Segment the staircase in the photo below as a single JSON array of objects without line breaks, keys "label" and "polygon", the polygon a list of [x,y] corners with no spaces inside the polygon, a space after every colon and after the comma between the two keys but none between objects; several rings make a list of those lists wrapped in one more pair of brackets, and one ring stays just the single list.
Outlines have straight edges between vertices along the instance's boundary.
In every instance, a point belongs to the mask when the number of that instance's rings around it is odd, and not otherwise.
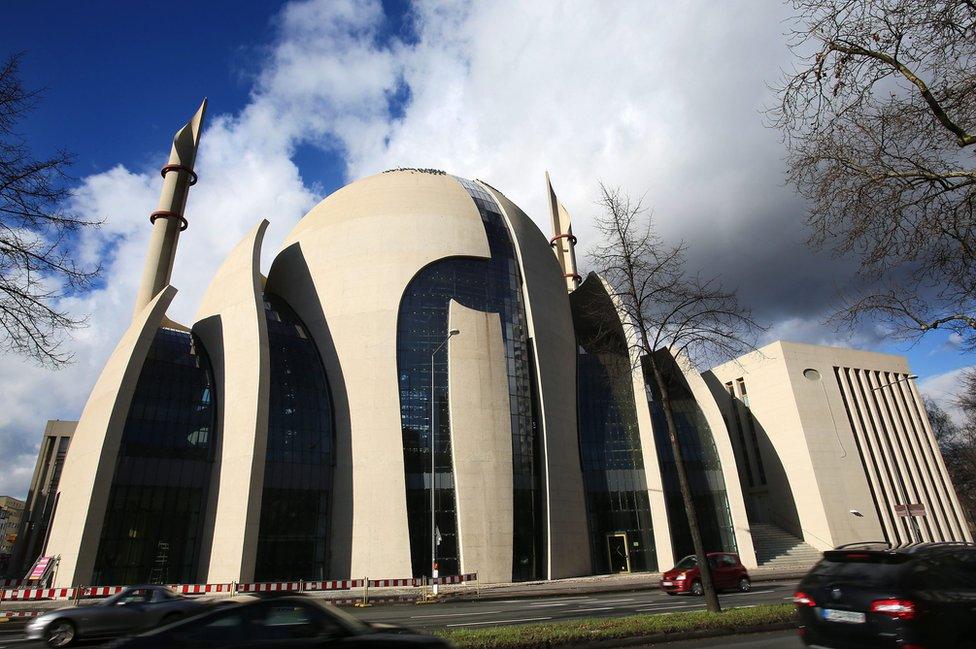
[{"label": "staircase", "polygon": [[752,537],[758,563],[761,568],[789,569],[798,568],[809,568],[821,558],[821,552],[800,539],[777,527],[769,524],[752,524],[751,529]]}]

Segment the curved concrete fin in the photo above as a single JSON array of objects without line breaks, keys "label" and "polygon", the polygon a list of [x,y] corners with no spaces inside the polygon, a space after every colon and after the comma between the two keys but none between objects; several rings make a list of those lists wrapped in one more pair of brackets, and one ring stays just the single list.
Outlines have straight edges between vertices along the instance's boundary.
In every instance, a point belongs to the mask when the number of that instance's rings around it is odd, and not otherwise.
[{"label": "curved concrete fin", "polygon": [[260,272],[261,246],[269,221],[263,219],[234,247],[216,273],[201,302],[193,329],[202,341],[210,357],[215,377],[218,414],[216,468],[210,490],[209,514],[203,538],[207,540],[201,551],[203,565],[208,566],[208,582],[251,581],[254,574],[267,441],[269,384],[269,358],[267,328],[263,304],[263,278]]},{"label": "curved concrete fin", "polygon": [[62,473],[56,510],[47,547],[47,554],[60,556],[54,586],[63,587],[90,583],[97,549],[123,431],[138,378],[152,342],[165,316],[165,312],[177,292],[172,286],[167,286],[137,314],[108,359],[91,392],[75,431]]}]

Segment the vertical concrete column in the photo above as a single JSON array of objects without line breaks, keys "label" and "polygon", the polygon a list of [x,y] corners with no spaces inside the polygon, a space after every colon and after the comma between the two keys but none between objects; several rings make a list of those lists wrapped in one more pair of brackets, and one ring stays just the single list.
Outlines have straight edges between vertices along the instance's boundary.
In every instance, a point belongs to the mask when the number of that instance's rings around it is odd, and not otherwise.
[{"label": "vertical concrete column", "polygon": [[214,512],[212,530],[207,530],[205,536],[210,542],[209,562],[205,564],[210,583],[253,580],[260,519],[268,428],[269,372],[269,353],[267,327],[263,305],[260,259],[261,245],[269,221],[262,220],[233,249],[215,275],[201,303],[193,329],[200,337],[209,353],[215,374],[218,413],[217,452],[210,506]]},{"label": "vertical concrete column", "polygon": [[449,403],[452,455],[461,568],[462,572],[477,572],[479,583],[508,582],[512,579],[514,521],[512,449],[509,395],[506,356],[499,315],[469,309],[451,300],[449,313],[450,329],[459,329],[461,333],[451,338],[448,348],[449,360]]}]

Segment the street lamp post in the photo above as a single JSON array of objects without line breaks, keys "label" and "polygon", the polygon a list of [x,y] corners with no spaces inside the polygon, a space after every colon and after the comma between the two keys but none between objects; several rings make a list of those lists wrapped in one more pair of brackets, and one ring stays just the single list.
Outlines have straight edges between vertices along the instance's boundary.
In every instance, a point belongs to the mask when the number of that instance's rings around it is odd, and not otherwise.
[{"label": "street lamp post", "polygon": [[435,485],[436,476],[435,469],[435,434],[436,426],[434,361],[436,353],[448,343],[453,336],[460,334],[460,329],[451,329],[445,339],[431,352],[431,391],[430,395],[431,407],[430,430],[431,479],[430,486],[431,526],[431,574],[433,594],[437,596],[437,585],[432,582],[437,576],[436,549],[437,542],[436,537]]}]

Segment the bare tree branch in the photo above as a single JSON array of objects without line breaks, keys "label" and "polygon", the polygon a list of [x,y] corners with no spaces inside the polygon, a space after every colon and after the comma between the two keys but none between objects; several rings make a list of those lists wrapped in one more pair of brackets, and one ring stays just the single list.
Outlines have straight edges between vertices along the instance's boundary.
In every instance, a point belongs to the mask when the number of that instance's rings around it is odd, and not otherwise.
[{"label": "bare tree branch", "polygon": [[20,55],[15,55],[0,66],[0,347],[28,357],[41,364],[59,367],[71,361],[71,355],[63,349],[63,333],[85,325],[87,319],[72,316],[59,305],[61,299],[78,291],[86,290],[97,276],[100,268],[80,266],[74,261],[74,236],[80,229],[96,227],[100,224],[67,212],[63,207],[69,196],[67,168],[73,161],[69,153],[61,151],[51,158],[39,160],[32,157],[29,148],[15,132],[16,125],[34,106],[39,98],[39,92],[25,90],[18,76]]}]

